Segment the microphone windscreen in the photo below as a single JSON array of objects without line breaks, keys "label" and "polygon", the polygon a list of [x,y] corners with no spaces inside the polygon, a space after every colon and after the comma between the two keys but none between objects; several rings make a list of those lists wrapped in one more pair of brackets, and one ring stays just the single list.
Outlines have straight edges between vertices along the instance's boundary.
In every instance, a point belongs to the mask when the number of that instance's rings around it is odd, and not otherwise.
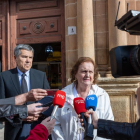
[{"label": "microphone windscreen", "polygon": [[86,109],[89,110],[91,107],[95,112],[97,105],[97,96],[95,95],[90,95],[86,97],[85,102]]},{"label": "microphone windscreen", "polygon": [[73,102],[75,110],[77,114],[83,113],[87,111],[85,107],[85,102],[83,98],[79,97],[75,98],[74,97],[74,102]]},{"label": "microphone windscreen", "polygon": [[60,109],[61,108],[65,105],[64,104],[66,99],[66,93],[64,91],[58,90],[55,94],[53,101],[53,106],[58,105]]}]

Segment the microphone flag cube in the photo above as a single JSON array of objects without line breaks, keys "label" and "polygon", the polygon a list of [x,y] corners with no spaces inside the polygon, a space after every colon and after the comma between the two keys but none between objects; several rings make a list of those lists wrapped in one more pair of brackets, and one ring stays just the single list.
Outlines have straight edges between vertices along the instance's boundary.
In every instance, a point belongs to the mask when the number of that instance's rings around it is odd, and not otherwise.
[{"label": "microphone flag cube", "polygon": [[64,91],[58,90],[55,94],[53,101],[53,106],[58,105],[60,109],[61,108],[65,105],[64,104],[66,99],[66,93]]},{"label": "microphone flag cube", "polygon": [[90,95],[86,97],[85,102],[86,109],[89,110],[91,107],[95,112],[97,105],[97,97],[94,93],[94,95]]},{"label": "microphone flag cube", "polygon": [[87,111],[85,107],[85,102],[83,98],[79,97],[75,98],[74,99],[74,103],[73,101],[74,107],[74,108],[77,114],[83,113]]}]

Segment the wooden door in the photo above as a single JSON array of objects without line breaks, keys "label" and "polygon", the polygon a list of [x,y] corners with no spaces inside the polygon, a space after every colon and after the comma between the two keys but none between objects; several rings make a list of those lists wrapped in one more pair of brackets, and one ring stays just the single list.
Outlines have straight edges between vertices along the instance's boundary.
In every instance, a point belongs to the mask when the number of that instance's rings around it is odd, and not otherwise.
[{"label": "wooden door", "polygon": [[1,0],[0,3],[0,46],[2,50],[2,54],[1,53],[0,55],[2,55],[2,72],[3,71],[9,68],[9,65],[8,65],[10,61],[10,56],[9,52],[10,48],[9,41],[9,1],[7,0]]},{"label": "wooden door", "polygon": [[13,55],[14,47],[18,44],[33,44],[42,43],[57,42],[61,42],[62,66],[62,85],[65,86],[66,82],[65,58],[65,48],[64,43],[65,45],[64,28],[64,1],[62,0],[11,0],[9,6],[10,4],[10,35],[11,33],[10,40],[10,68],[14,68],[15,67],[14,54]]}]

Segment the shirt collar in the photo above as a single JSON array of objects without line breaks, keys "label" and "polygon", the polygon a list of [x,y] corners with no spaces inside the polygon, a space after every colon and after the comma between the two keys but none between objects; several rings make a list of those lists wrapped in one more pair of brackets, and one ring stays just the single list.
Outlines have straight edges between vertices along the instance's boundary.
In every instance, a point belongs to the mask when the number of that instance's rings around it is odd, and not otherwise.
[{"label": "shirt collar", "polygon": [[[21,72],[18,68],[17,66],[17,68],[18,73],[21,77],[23,73],[24,72]],[[26,76],[29,77],[29,74],[30,70],[29,70],[25,72]]]}]

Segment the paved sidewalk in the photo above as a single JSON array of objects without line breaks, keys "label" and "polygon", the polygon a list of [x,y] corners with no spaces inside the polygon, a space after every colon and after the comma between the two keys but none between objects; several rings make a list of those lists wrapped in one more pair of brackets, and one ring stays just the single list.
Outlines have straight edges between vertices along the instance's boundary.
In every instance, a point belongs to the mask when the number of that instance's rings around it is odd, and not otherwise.
[{"label": "paved sidewalk", "polygon": [[4,140],[4,128],[2,129],[0,129],[0,140]]}]

